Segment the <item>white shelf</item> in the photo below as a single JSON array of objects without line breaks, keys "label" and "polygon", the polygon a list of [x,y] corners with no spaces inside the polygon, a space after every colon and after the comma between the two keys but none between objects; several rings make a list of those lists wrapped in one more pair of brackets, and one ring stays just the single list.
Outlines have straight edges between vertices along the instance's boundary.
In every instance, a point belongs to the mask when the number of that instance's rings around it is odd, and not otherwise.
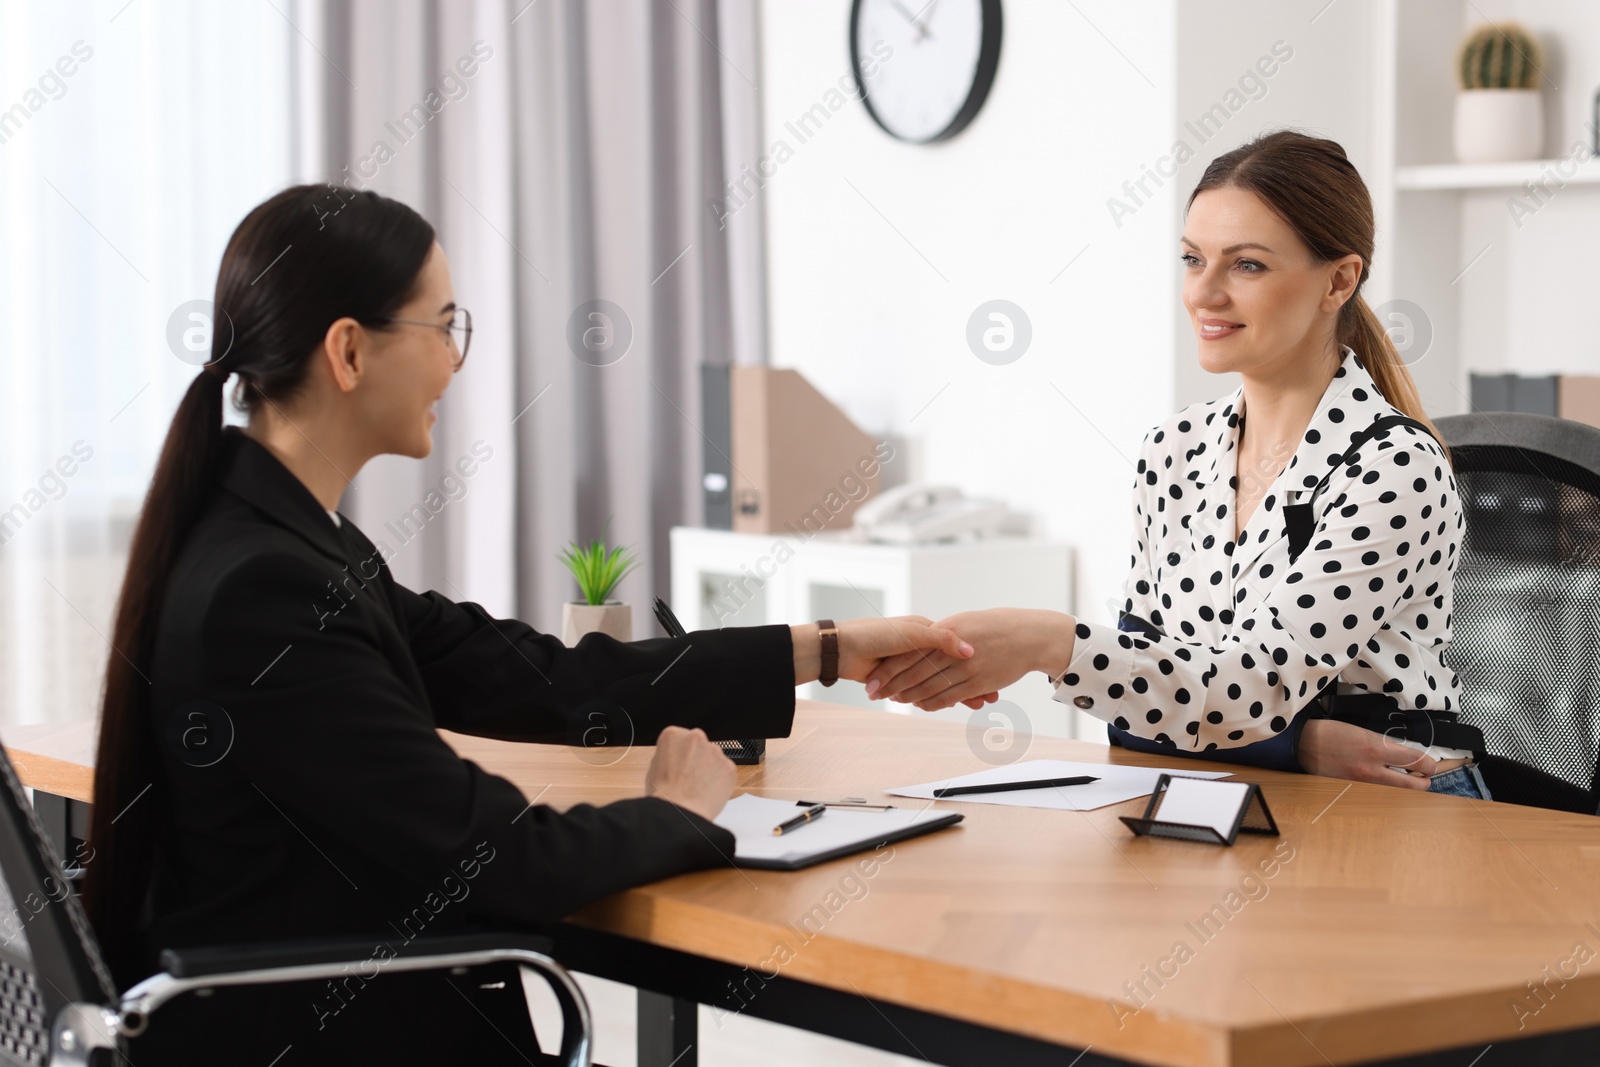
[{"label": "white shelf", "polygon": [[1563,184],[1600,185],[1600,159],[1590,158],[1576,165],[1575,172],[1568,177],[1558,168],[1563,167],[1572,172],[1574,165],[1566,159],[1550,159],[1481,164],[1439,164],[1404,166],[1396,169],[1396,185],[1400,190],[1421,191],[1503,188],[1520,188],[1526,183],[1548,183],[1555,188]]},{"label": "white shelf", "polygon": [[[1516,0],[1498,5],[1469,0],[1372,0],[1376,41],[1372,191],[1379,224],[1372,305],[1394,304],[1385,321],[1398,343],[1424,343],[1423,349],[1403,353],[1427,409],[1435,416],[1467,411],[1472,373],[1585,373],[1600,352],[1575,309],[1586,306],[1595,273],[1584,252],[1600,239],[1600,159],[1589,156],[1593,89],[1600,71],[1600,7],[1591,0]],[[1489,19],[1517,17],[1560,57],[1559,83],[1541,83],[1545,133],[1541,159],[1479,164],[1455,163],[1454,120],[1459,94],[1455,57],[1463,35]]]}]

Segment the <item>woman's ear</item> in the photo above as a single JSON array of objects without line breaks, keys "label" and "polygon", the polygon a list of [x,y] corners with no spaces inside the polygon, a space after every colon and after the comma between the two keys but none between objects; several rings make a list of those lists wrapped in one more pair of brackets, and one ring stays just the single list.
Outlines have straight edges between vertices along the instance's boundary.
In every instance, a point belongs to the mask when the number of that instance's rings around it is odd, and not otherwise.
[{"label": "woman's ear", "polygon": [[1351,254],[1333,261],[1328,279],[1328,288],[1323,301],[1323,310],[1329,312],[1337,312],[1354,294],[1360,282],[1363,260],[1359,255]]},{"label": "woman's ear", "polygon": [[326,332],[323,346],[331,376],[341,392],[349,392],[357,386],[365,368],[366,333],[354,318],[343,317],[332,323]]}]

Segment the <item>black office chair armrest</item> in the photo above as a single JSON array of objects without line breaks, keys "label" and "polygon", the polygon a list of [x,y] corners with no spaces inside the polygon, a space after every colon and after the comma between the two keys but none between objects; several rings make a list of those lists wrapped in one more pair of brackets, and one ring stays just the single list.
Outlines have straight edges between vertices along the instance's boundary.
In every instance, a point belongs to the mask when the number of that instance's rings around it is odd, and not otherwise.
[{"label": "black office chair armrest", "polygon": [[243,944],[164,949],[159,957],[162,969],[174,978],[201,978],[215,975],[290,967],[341,964],[372,959],[380,946],[387,946],[396,958],[426,957],[504,949],[522,949],[548,956],[554,948],[550,938],[532,934],[483,932],[418,937],[408,942],[376,935],[369,939],[304,939]]},{"label": "black office chair armrest", "polygon": [[[378,959],[385,972],[440,970],[510,962],[537,971],[554,992],[564,1018],[559,1059],[569,1067],[591,1067],[592,1023],[586,999],[567,971],[548,955],[549,938],[523,933],[474,932],[451,936],[419,937],[399,948],[381,938],[365,940],[333,939],[163,950],[160,961],[165,970],[142,981],[124,993],[113,1024],[124,1037],[135,1037],[144,1031],[149,1015],[174,998],[190,991],[227,986],[246,986],[343,977],[350,968],[370,966]],[[376,950],[387,942],[394,954],[376,955]]]},{"label": "black office chair armrest", "polygon": [[1479,764],[1479,770],[1494,801],[1596,815],[1594,792],[1572,784],[1529,764],[1503,756],[1489,755]]}]

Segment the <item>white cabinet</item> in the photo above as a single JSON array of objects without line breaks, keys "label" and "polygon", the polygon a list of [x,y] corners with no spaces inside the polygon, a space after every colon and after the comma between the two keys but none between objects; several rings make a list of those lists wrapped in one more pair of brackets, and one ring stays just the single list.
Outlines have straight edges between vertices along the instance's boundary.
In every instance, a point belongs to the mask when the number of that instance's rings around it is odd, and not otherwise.
[{"label": "white cabinet", "polygon": [[[916,614],[936,620],[959,611],[1006,606],[1070,611],[1072,600],[1072,552],[1067,545],[1023,538],[908,546],[860,543],[843,534],[820,533],[803,540],[793,535],[757,534],[679,527],[671,531],[672,606],[686,628],[695,629]],[[1037,671],[1001,693],[1003,703],[975,712],[959,706],[932,715],[972,724],[971,741],[990,750],[1014,743],[993,731],[1014,728],[1068,738],[1076,711],[1052,700],[1049,684]],[[827,690],[814,682],[802,688],[800,696],[911,714],[924,714],[907,705],[868,700],[861,684],[843,680]],[[1102,740],[1103,730],[1086,735]]]}]

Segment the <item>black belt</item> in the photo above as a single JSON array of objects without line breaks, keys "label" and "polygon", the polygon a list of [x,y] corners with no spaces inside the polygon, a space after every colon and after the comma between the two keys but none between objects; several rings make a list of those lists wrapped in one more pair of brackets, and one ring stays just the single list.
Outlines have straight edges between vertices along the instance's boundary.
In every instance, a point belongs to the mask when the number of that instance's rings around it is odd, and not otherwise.
[{"label": "black belt", "polygon": [[1484,737],[1480,728],[1458,721],[1457,712],[1428,709],[1406,709],[1399,706],[1392,695],[1381,693],[1351,693],[1329,695],[1319,710],[1312,710],[1313,717],[1330,718],[1362,727],[1379,733],[1427,745],[1471,751],[1477,761],[1485,757]]}]

